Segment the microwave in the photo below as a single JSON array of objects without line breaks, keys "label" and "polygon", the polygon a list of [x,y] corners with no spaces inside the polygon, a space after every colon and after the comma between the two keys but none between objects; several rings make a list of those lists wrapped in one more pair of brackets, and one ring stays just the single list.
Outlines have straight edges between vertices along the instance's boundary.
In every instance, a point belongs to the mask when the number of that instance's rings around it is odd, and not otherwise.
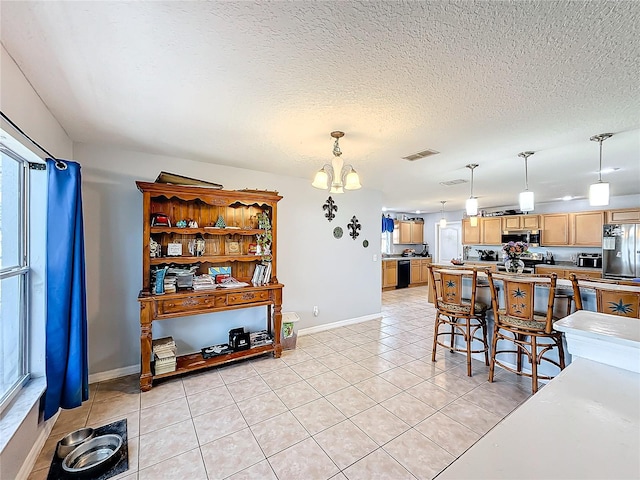
[{"label": "microwave", "polygon": [[503,244],[511,242],[523,242],[527,243],[530,247],[536,247],[540,245],[540,230],[506,230],[502,232],[501,241]]}]

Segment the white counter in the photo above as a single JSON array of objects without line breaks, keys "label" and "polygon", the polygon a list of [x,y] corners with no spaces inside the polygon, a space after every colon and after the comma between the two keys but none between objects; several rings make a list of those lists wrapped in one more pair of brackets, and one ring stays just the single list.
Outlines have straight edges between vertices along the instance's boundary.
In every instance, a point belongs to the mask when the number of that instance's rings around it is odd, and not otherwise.
[{"label": "white counter", "polygon": [[640,479],[640,374],[578,357],[559,375],[490,431],[437,477],[438,480],[459,479],[538,479]]}]

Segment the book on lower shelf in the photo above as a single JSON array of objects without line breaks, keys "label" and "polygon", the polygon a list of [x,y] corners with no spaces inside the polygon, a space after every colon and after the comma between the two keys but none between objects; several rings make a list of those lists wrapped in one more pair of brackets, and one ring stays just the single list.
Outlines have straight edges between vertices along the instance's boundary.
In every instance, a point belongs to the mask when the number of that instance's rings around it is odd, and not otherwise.
[{"label": "book on lower shelf", "polygon": [[177,359],[176,361],[177,348],[175,342],[172,337],[163,337],[163,338],[152,340],[152,351],[154,367],[154,374],[158,375],[175,371],[177,367]]}]

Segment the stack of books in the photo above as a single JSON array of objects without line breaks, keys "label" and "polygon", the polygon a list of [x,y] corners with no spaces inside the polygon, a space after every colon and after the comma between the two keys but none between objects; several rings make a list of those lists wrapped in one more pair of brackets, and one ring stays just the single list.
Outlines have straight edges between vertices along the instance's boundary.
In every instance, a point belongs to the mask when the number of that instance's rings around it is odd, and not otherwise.
[{"label": "stack of books", "polygon": [[172,293],[176,293],[176,277],[174,276],[165,276],[164,281],[164,292],[169,294]]},{"label": "stack of books", "polygon": [[154,359],[155,371],[155,375],[159,375],[165,373],[176,371],[176,356],[177,350],[175,342],[171,336],[158,339],[152,341],[152,348]]},{"label": "stack of books", "polygon": [[259,286],[268,284],[270,280],[271,271],[272,267],[271,262],[267,262],[256,265],[253,276],[251,282],[255,286]]},{"label": "stack of books", "polygon": [[272,338],[266,330],[262,330],[264,331],[252,332],[250,334],[250,343],[252,348],[255,347],[270,344],[274,343],[273,342]]},{"label": "stack of books", "polygon": [[193,290],[196,291],[208,290],[212,290],[218,288],[213,277],[207,274],[203,274],[195,277],[193,281]]}]

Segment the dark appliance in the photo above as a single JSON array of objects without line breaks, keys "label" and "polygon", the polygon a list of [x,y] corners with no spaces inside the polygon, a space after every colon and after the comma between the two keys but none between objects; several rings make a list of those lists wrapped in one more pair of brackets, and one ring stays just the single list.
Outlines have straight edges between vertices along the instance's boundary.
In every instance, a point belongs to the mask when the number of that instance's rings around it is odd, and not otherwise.
[{"label": "dark appliance", "polygon": [[427,243],[423,244],[422,243],[423,248],[419,255],[422,257],[429,257],[429,244]]},{"label": "dark appliance", "polygon": [[577,258],[578,263],[576,264],[580,267],[602,268],[602,255],[597,253],[580,253]]},{"label": "dark appliance", "polygon": [[498,252],[493,250],[477,250],[480,256],[480,260],[483,261],[497,261],[498,259]]},{"label": "dark appliance", "polygon": [[397,284],[396,288],[405,288],[409,286],[410,280],[410,266],[411,260],[398,260],[398,274]]},{"label": "dark appliance", "polygon": [[502,234],[501,241],[503,244],[511,242],[524,242],[531,246],[535,247],[540,245],[540,230],[505,230]]},{"label": "dark appliance", "polygon": [[640,277],[640,224],[609,224],[603,226],[602,262],[603,274],[604,278],[623,279],[634,279]]},{"label": "dark appliance", "polygon": [[250,332],[245,332],[244,327],[239,327],[241,328],[236,328],[229,331],[229,341],[228,346],[234,351],[239,351],[246,350],[250,348]]}]

